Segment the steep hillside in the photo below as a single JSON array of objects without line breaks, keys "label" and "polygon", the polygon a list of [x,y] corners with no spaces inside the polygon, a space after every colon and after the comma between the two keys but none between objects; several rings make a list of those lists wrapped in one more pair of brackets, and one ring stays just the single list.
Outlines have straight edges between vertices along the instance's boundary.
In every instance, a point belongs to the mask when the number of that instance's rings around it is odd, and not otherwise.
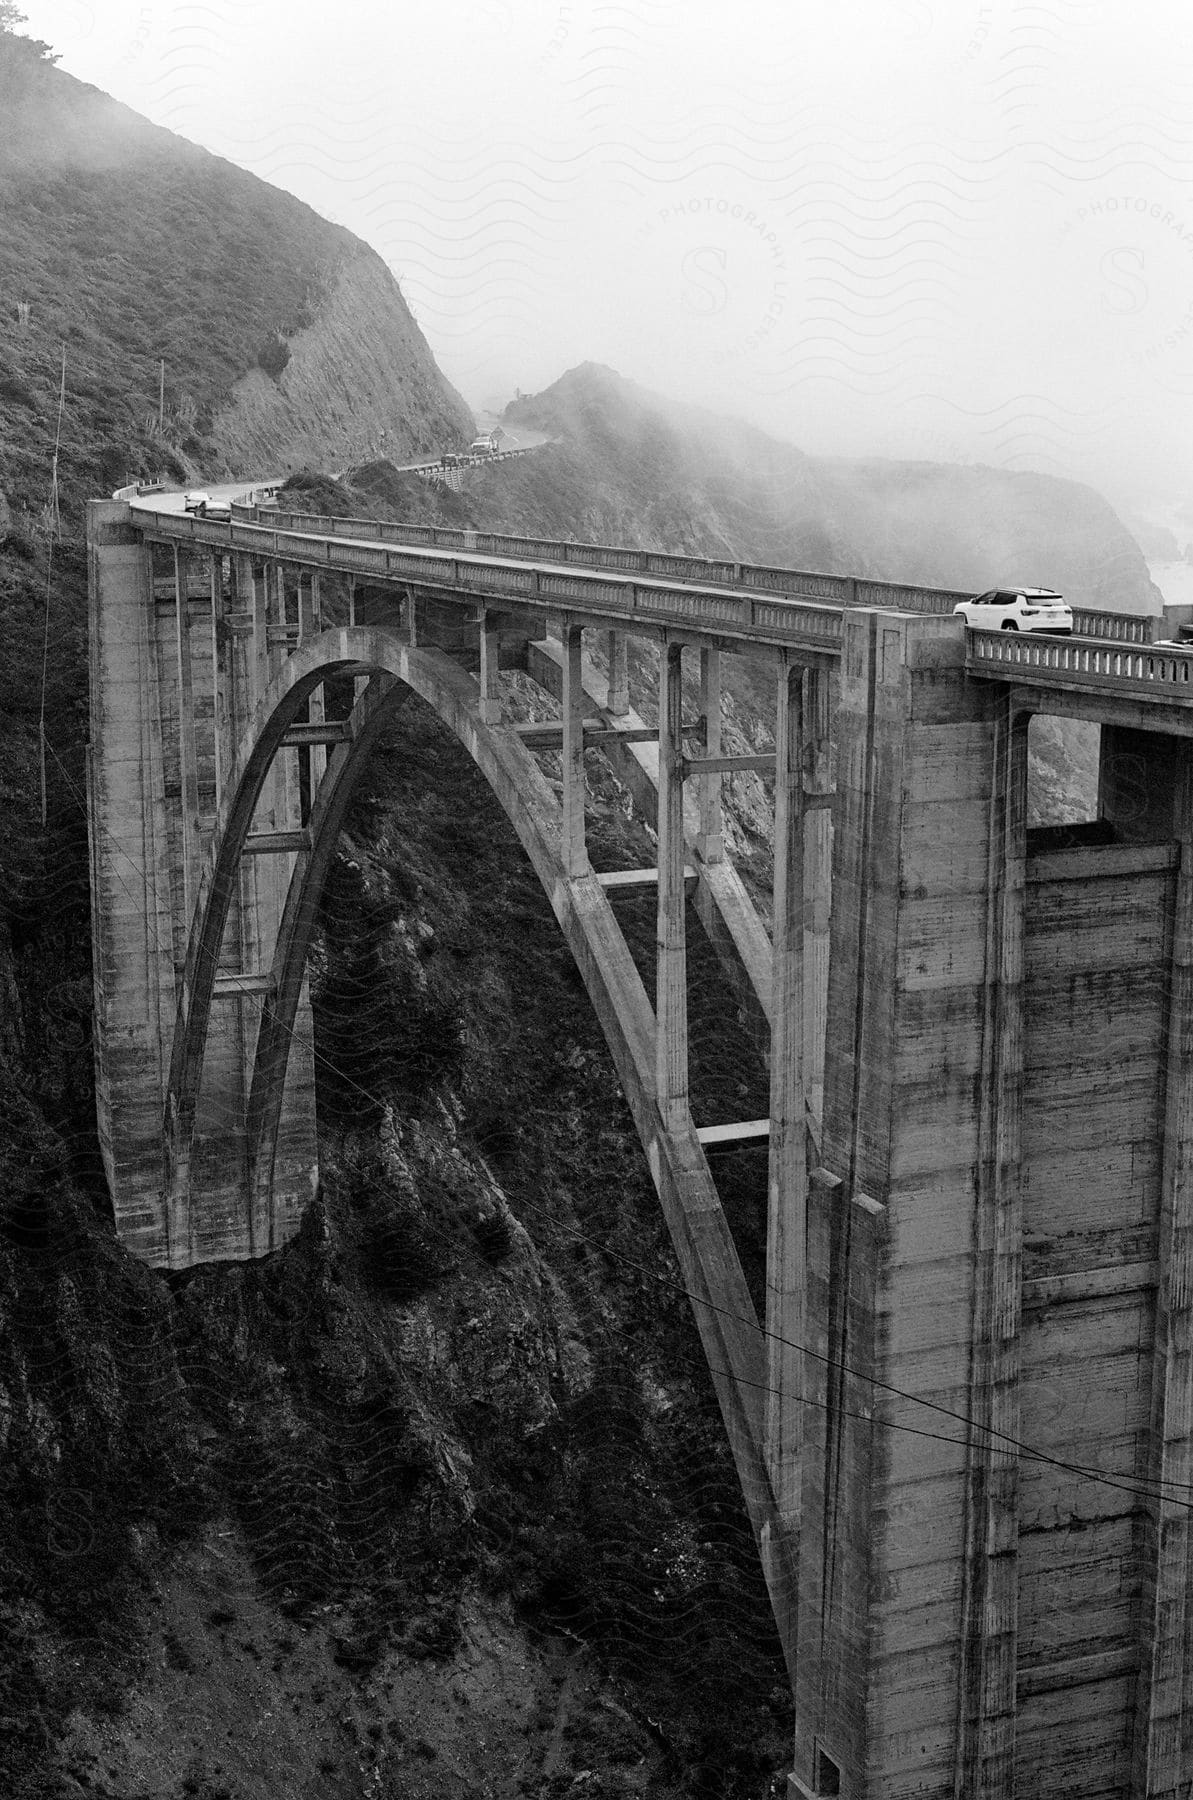
[{"label": "steep hillside", "polygon": [[[290,196],[148,121],[33,55],[18,39],[0,29],[0,361],[0,490],[17,509],[40,509],[46,497],[55,429],[62,345],[67,359],[60,478],[69,520],[78,521],[83,501],[130,478],[164,469],[176,476],[254,473],[317,459],[332,467],[380,440],[397,456],[446,447],[471,435],[471,414],[439,372],[393,278],[376,253]],[[165,414],[159,430],[159,358],[165,361]]]},{"label": "steep hillside", "polygon": [[562,438],[564,448],[544,481],[535,470],[532,496],[521,492],[516,475],[497,470],[474,487],[479,511],[501,510],[496,490],[509,491],[508,512],[540,514],[554,506],[600,538],[812,568],[977,591],[1011,581],[1057,586],[1076,604],[1144,612],[1160,608],[1140,550],[1107,501],[1080,483],[983,467],[809,457],[757,430],[653,395],[598,364],[572,369],[543,394],[512,403],[506,416]]},{"label": "steep hillside", "polygon": [[1103,497],[1079,483],[982,467],[815,458],[748,425],[661,398],[597,364],[571,369],[542,394],[510,404],[506,418],[550,434],[552,446],[530,457],[468,469],[460,493],[433,489],[378,462],[350,475],[335,504],[379,516],[473,524],[481,528],[649,547],[974,591],[1014,581],[1059,587],[1074,604],[1145,613],[1158,611],[1160,600],[1139,547]]},{"label": "steep hillside", "polygon": [[[609,1057],[545,898],[484,782],[438,722],[410,699],[377,756],[326,892],[313,971],[325,1187],[297,1242],[268,1262],[160,1279],[114,1244],[98,1192],[87,1203],[86,1117],[63,1105],[57,1130],[26,1137],[0,1197],[0,1762],[15,1800],[56,1800],[81,1788],[106,1800],[430,1800],[448,1790],[514,1796],[760,1796],[783,1760],[790,1702],[752,1543],[689,1307]],[[694,968],[695,1092],[710,1117],[762,1105],[766,1078],[737,1031],[710,957]],[[636,866],[650,850],[615,781],[596,774],[592,844],[601,863]],[[726,1184],[725,1201],[757,1289],[766,1158],[751,1152]],[[630,935],[645,962],[653,952],[653,910],[631,901]],[[24,988],[17,1015],[36,1031],[39,999]],[[60,1092],[62,1065],[47,1057],[42,1090]],[[535,705],[530,686],[513,677],[512,705]]]}]

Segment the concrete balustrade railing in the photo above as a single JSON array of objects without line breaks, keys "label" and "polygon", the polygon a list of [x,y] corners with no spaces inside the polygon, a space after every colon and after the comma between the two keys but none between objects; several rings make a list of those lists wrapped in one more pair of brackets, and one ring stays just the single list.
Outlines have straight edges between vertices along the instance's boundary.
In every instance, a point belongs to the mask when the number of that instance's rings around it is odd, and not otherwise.
[{"label": "concrete balustrade railing", "polygon": [[[315,515],[248,507],[236,511],[246,521],[343,538],[367,538],[375,541],[425,544],[511,558],[623,570],[684,581],[744,587],[848,606],[875,606],[936,615],[950,615],[957,603],[973,597],[969,591],[937,589],[921,585],[884,582],[818,572],[511,534],[498,534],[422,524]],[[1151,643],[1155,619],[1088,608],[1074,608],[1075,633],[1138,644]]]},{"label": "concrete balustrade railing", "polygon": [[723,584],[827,601],[839,605],[881,605],[922,612],[951,613],[954,605],[970,596],[965,592],[869,581],[823,573],[587,543],[472,531],[460,528],[307,514],[247,507],[236,511],[246,520],[287,530],[313,531],[330,536],[390,542],[417,543],[518,559],[614,569],[693,582]]},{"label": "concrete balustrade railing", "polygon": [[1145,645],[1151,643],[1158,620],[1153,616],[1111,613],[1087,608],[1074,608],[1074,633],[1079,636],[1093,637],[1128,643]]},{"label": "concrete balustrade railing", "polygon": [[[757,642],[800,644],[832,653],[840,646],[844,610],[858,605],[949,616],[959,596],[955,591],[744,565],[439,527],[299,514],[254,506],[236,506],[228,523],[172,513],[153,515],[152,533],[365,575],[427,583],[569,610],[639,619],[645,624],[688,622],[696,629],[720,628]],[[1036,675],[1187,690],[1192,653],[1129,655],[1125,646],[1148,647],[1155,622],[1152,618],[1079,609],[1074,614],[1077,636],[1067,639],[1019,633],[970,631],[970,672],[1023,679]],[[705,580],[724,579],[726,586],[701,586],[695,571],[713,571]]]},{"label": "concrete balustrade railing", "polygon": [[1052,682],[1068,678],[1078,686],[1124,686],[1166,690],[1171,695],[1193,701],[1193,645],[1187,650],[1131,647],[1092,642],[1075,637],[1063,639],[1000,632],[971,630],[967,635],[967,663],[974,674],[998,674],[1014,680],[1038,678]]},{"label": "concrete balustrade railing", "polygon": [[842,635],[842,608],[803,602],[802,597],[769,598],[748,592],[631,579],[613,568],[597,574],[575,569],[528,567],[483,560],[492,554],[481,547],[485,533],[455,533],[468,542],[456,556],[430,554],[412,547],[354,541],[335,533],[287,531],[277,523],[279,517],[292,517],[310,525],[307,515],[264,514],[270,525],[212,521],[178,513],[148,515],[147,535],[165,541],[190,540],[203,545],[386,579],[401,579],[514,600],[520,603],[636,620],[646,625],[689,623],[697,630],[719,629],[757,643],[786,643],[832,654],[838,651]]}]

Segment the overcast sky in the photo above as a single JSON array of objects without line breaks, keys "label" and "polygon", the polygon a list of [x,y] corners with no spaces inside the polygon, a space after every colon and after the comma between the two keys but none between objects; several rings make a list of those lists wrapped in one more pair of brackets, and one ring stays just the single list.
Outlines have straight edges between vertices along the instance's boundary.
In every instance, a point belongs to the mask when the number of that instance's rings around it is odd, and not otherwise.
[{"label": "overcast sky", "polygon": [[477,408],[544,386],[577,361],[596,359],[662,391],[744,415],[814,451],[987,462],[1092,479],[1120,500],[1193,506],[1193,31],[1184,4],[1155,0],[391,0],[20,0],[31,29],[59,50],[63,68],[295,194],[374,245],[393,269],[444,371]]}]

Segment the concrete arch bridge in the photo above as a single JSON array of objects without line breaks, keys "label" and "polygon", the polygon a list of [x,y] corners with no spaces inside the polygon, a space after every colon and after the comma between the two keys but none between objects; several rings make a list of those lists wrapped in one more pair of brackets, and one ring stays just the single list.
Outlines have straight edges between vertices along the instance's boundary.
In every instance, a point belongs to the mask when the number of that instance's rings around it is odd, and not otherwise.
[{"label": "concrete arch bridge", "polygon": [[[159,1267],[267,1255],[292,1237],[317,1180],[311,1013],[303,975],[316,904],[354,783],[395,704],[413,689],[452,730],[487,778],[533,863],[601,1020],[681,1262],[759,1545],[796,1700],[793,1796],[1188,1796],[1193,1776],[1189,1502],[1193,1497],[1189,1153],[1193,1130],[1192,657],[1148,642],[1147,620],[1083,613],[1069,641],[968,632],[951,615],[952,593],[702,559],[237,508],[230,523],[187,518],[155,497],[92,503],[90,788],[99,1124],[120,1236]],[[709,1129],[693,1116],[688,1083],[688,896],[770,1063],[769,1117]],[[1028,731],[1038,713],[1100,725],[1099,818],[1059,838],[1027,831]],[[657,864],[613,875],[592,868],[586,839],[584,750],[605,748],[657,828]],[[757,1319],[719,1201],[709,1151],[763,1141],[769,1152],[766,1316]],[[775,886],[769,933],[723,850],[722,782],[746,766],[774,779]],[[722,658],[769,664],[774,694],[774,754],[722,753]],[[613,905],[626,886],[657,892],[657,983],[646,993]],[[560,698],[558,723],[521,727],[503,717],[499,669],[524,667]],[[658,724],[630,711],[626,641],[638,635],[658,645]],[[562,754],[559,796],[534,759],[545,746]],[[696,716],[684,717],[684,657],[699,680]]]}]

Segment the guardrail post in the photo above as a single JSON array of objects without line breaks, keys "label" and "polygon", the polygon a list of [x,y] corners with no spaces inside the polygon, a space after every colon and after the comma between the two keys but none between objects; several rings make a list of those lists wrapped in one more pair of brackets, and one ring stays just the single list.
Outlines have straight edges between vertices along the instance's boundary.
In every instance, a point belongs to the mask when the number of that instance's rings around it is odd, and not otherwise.
[{"label": "guardrail post", "polygon": [[566,875],[576,877],[590,873],[585,838],[585,783],[583,738],[584,696],[582,676],[582,627],[566,619],[562,628],[563,666],[562,692],[563,714],[562,753],[563,807],[563,858]]},{"label": "guardrail post", "polygon": [[[721,756],[721,678],[720,651],[715,648],[702,648],[700,654],[700,710],[704,723],[704,757],[713,758]],[[720,863],[723,857],[722,776],[719,772],[709,772],[700,776],[699,791],[700,826],[697,841],[698,854],[706,863]]]},{"label": "guardrail post", "polygon": [[683,790],[682,683],[682,646],[666,641],[659,667],[658,881],[656,1023],[656,1083],[658,1104],[665,1128],[677,1128],[688,1122],[688,1031],[686,969]]}]

